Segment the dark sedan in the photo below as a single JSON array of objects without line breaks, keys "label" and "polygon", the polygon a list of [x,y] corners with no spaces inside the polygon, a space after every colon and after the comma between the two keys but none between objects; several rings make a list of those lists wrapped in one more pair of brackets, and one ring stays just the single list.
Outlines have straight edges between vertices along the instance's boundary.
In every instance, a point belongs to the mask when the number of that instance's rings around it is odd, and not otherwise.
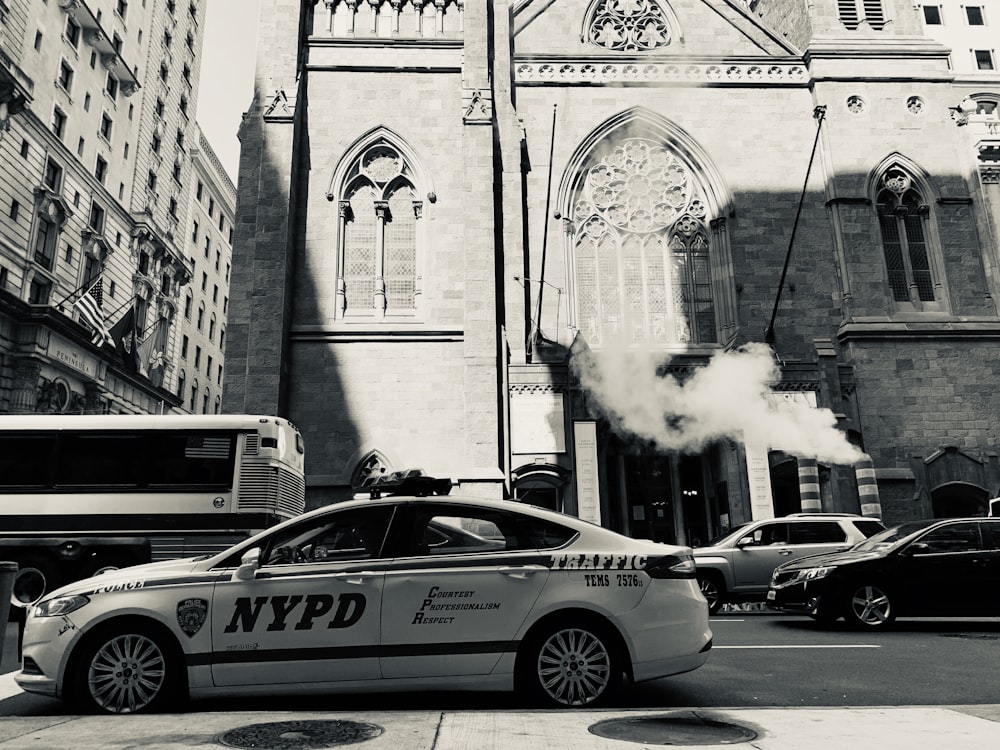
[{"label": "dark sedan", "polygon": [[778,610],[804,613],[819,621],[832,622],[841,617],[863,628],[874,629],[886,627],[898,616],[947,617],[1000,616],[1000,530],[1000,518],[967,518],[914,521],[887,529],[858,544],[848,551],[802,558],[777,567],[773,573],[767,597],[768,607]]}]

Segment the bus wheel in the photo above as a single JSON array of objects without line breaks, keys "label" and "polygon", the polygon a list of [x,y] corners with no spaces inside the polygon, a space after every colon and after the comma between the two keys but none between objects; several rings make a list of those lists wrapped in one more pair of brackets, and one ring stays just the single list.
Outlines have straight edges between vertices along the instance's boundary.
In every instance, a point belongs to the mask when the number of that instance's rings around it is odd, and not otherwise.
[{"label": "bus wheel", "polygon": [[141,623],[134,623],[111,630],[105,630],[85,642],[68,678],[73,681],[72,698],[81,708],[89,712],[116,714],[150,712],[163,709],[178,700],[184,681],[182,676],[183,660],[177,657],[177,651],[167,639],[153,628]]},{"label": "bus wheel", "polygon": [[11,598],[11,603],[20,607],[27,607],[41,599],[44,594],[58,587],[54,566],[44,560],[30,557],[21,559],[18,563],[18,569],[14,579]]}]

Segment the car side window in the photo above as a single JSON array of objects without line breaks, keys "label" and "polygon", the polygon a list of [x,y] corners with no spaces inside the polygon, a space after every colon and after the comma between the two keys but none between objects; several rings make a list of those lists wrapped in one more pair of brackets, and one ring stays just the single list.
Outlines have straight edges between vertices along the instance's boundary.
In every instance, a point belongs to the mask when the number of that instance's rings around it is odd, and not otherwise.
[{"label": "car side window", "polygon": [[575,535],[575,531],[542,520],[498,510],[460,506],[434,506],[417,509],[413,531],[406,554],[413,556],[446,555],[551,549],[563,545]]},{"label": "car side window", "polygon": [[984,522],[982,525],[982,530],[985,537],[992,542],[992,548],[995,550],[1000,550],[1000,522],[994,522]]},{"label": "car side window", "polygon": [[790,523],[790,536],[789,543],[794,544],[809,544],[840,543],[846,541],[847,537],[846,533],[838,523],[815,521]]},{"label": "car side window", "polygon": [[756,543],[762,546],[765,546],[788,543],[788,523],[774,523],[765,525],[755,531],[754,536]]},{"label": "car side window", "polygon": [[961,522],[939,527],[929,532],[915,541],[924,544],[927,548],[922,554],[975,551],[982,549],[982,542],[979,529],[979,524],[975,522]]},{"label": "car side window", "polygon": [[293,565],[332,561],[364,560],[379,557],[386,536],[392,509],[389,505],[351,509],[330,515],[326,515],[288,528],[270,539],[261,557],[261,565]]}]

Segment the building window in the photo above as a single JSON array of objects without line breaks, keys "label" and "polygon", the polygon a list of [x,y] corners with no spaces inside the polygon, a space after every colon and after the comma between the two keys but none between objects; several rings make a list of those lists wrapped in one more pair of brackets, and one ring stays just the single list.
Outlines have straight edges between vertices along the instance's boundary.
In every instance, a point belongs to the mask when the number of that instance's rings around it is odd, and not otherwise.
[{"label": "building window", "polygon": [[50,297],[51,287],[51,283],[43,278],[37,276],[30,282],[29,290],[28,303],[34,305],[47,305]]},{"label": "building window", "polygon": [[171,197],[169,201],[168,207],[168,211],[171,217],[178,218],[177,214],[178,206],[178,202],[176,198]]},{"label": "building window", "polygon": [[199,307],[197,318],[197,323],[196,323],[198,331],[202,331],[204,326],[204,321],[205,309],[203,303]]},{"label": "building window", "polygon": [[221,251],[217,251],[216,253],[215,260],[215,270],[218,271],[220,270],[221,256]]},{"label": "building window", "polygon": [[622,3],[617,0],[602,0],[593,6],[590,17],[584,22],[587,29],[587,38],[591,44],[618,51],[633,52],[643,52],[667,46],[671,43],[673,35],[670,23],[664,11],[655,0],[640,0],[636,2]]},{"label": "building window", "polygon": [[154,153],[159,154],[161,147],[161,139],[154,134],[151,141],[151,148]]},{"label": "building window", "polygon": [[338,292],[338,312],[343,315],[360,314],[375,315],[412,314],[417,306],[417,248],[423,203],[416,199],[418,192],[412,178],[413,170],[398,150],[385,140],[380,140],[360,153],[348,167],[339,205],[342,245],[339,251]]},{"label": "building window", "polygon": [[103,233],[105,220],[105,210],[95,201],[92,203],[88,226],[99,234]]},{"label": "building window", "polygon": [[157,178],[156,174],[153,170],[149,170],[147,177],[147,188],[151,191],[156,191]]},{"label": "building window", "polygon": [[[219,340],[219,349],[224,351],[225,347],[225,329],[224,327],[220,329]],[[221,378],[221,372],[220,375]]]},{"label": "building window", "polygon": [[119,82],[110,72],[107,77],[105,90],[112,100],[116,99],[119,87]]},{"label": "building window", "polygon": [[40,51],[42,45],[43,35],[40,30],[36,30],[34,38],[33,46],[35,51]]},{"label": "building window", "polygon": [[85,146],[85,139],[81,136],[78,141],[78,145],[77,152],[78,156],[82,157],[84,152]]},{"label": "building window", "polygon": [[57,81],[59,85],[65,92],[70,93],[72,86],[74,76],[74,72],[71,66],[64,60],[60,64],[60,69]]},{"label": "building window", "polygon": [[128,4],[125,0],[117,0],[116,11],[119,16],[125,20],[127,12]]},{"label": "building window", "polygon": [[46,162],[44,181],[45,186],[54,192],[61,191],[63,171],[62,167],[52,159],[48,158]]},{"label": "building window", "polygon": [[175,161],[173,167],[172,175],[175,182],[179,185],[181,182],[181,164],[177,161]]},{"label": "building window", "polygon": [[39,216],[33,258],[36,263],[48,270],[52,270],[55,256],[58,236],[58,229],[56,224],[43,216]]},{"label": "building window", "polygon": [[203,183],[199,180],[197,184],[196,193],[196,198],[199,202],[202,201],[203,195],[203,187],[204,189]]},{"label": "building window", "polygon": [[202,277],[201,287],[202,291],[207,291],[207,272],[203,272]]},{"label": "building window", "polygon": [[217,323],[215,315],[213,314],[209,324],[209,331],[208,336],[210,341],[214,341],[214,337]]},{"label": "building window", "polygon": [[61,139],[64,135],[67,116],[58,106],[53,109],[52,128],[55,135]]},{"label": "building window", "polygon": [[185,334],[182,339],[181,354],[182,357],[185,358],[187,357],[189,345],[189,337]]},{"label": "building window", "polygon": [[117,54],[120,54],[121,52],[123,41],[116,31],[113,35],[112,44]]},{"label": "building window", "polygon": [[215,203],[214,198],[210,197],[209,198],[208,213],[211,218],[214,218]]},{"label": "building window", "polygon": [[166,83],[169,75],[169,70],[165,62],[161,64],[159,70],[159,76],[162,82]]},{"label": "building window", "polygon": [[199,229],[199,224],[196,220],[193,222],[192,241],[196,242],[198,237]]},{"label": "building window", "polygon": [[66,264],[72,264],[73,262],[75,250],[72,245],[67,244],[65,248],[64,255],[64,260]]},{"label": "building window", "polygon": [[709,259],[709,240],[704,199],[696,180],[683,162],[660,142],[639,138],[623,138],[596,153],[582,175],[572,201],[575,233],[572,239],[577,325],[588,344],[597,345],[620,339],[627,344],[645,342],[679,344],[716,342],[718,338]]},{"label": "building window", "polygon": [[95,176],[100,183],[103,184],[107,173],[108,163],[102,156],[98,155],[96,161],[95,172]]},{"label": "building window", "polygon": [[994,70],[995,68],[993,54],[992,50],[975,50],[974,53],[977,69],[982,70]]},{"label": "building window", "polygon": [[188,101],[187,97],[182,95],[180,101],[179,108],[182,114],[186,117],[188,116]]},{"label": "building window", "polygon": [[206,374],[210,379],[212,372],[213,359],[211,355],[206,356]]},{"label": "building window", "polygon": [[942,25],[942,17],[941,6],[933,5],[923,5],[923,14],[925,25]]},{"label": "building window", "polygon": [[881,0],[837,0],[839,18],[844,27],[850,30],[856,30],[862,21],[867,22],[868,26],[875,30],[882,30],[886,24],[886,19]]},{"label": "building window", "polygon": [[937,303],[936,285],[931,263],[931,249],[928,242],[930,208],[908,171],[894,164],[882,176],[876,199],[876,206],[889,285],[894,302],[921,309],[938,309],[926,303]]},{"label": "building window", "polygon": [[76,49],[78,47],[81,34],[81,27],[72,16],[67,16],[67,20],[65,30],[65,37],[69,44]]},{"label": "building window", "polygon": [[194,361],[194,365],[196,368],[200,367],[201,357],[201,353],[202,351],[200,346],[196,346],[195,349]]},{"label": "building window", "polygon": [[218,299],[218,285],[216,284],[217,285],[213,285],[213,292],[212,299],[213,303],[217,303]]},{"label": "building window", "polygon": [[100,130],[100,134],[106,141],[110,142],[112,134],[113,121],[106,113],[102,113]]},{"label": "building window", "polygon": [[985,25],[983,9],[981,6],[965,6],[968,24],[971,26]]},{"label": "building window", "polygon": [[191,320],[192,309],[193,301],[193,296],[189,291],[185,298],[184,315],[187,320]]}]

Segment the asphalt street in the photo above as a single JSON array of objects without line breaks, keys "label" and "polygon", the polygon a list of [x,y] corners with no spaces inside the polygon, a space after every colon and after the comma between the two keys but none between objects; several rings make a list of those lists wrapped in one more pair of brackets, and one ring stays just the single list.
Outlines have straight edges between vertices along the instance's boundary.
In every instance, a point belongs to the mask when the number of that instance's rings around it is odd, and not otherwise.
[{"label": "asphalt street", "polygon": [[77,716],[59,702],[21,692],[12,680],[17,632],[13,625],[6,634],[0,680],[0,747],[4,750],[173,750],[228,747],[280,750],[334,748],[348,744],[373,750],[611,750],[691,745],[719,750],[741,743],[756,750],[927,750],[996,750],[1000,745],[1000,680],[996,669],[1000,632],[1000,620],[905,621],[886,634],[859,633],[844,626],[821,628],[805,618],[736,612],[712,618],[716,646],[708,663],[695,672],[626,688],[610,708],[543,712],[524,705],[516,695],[504,693],[425,693],[316,696],[308,699],[229,699],[192,702],[183,715]]}]

